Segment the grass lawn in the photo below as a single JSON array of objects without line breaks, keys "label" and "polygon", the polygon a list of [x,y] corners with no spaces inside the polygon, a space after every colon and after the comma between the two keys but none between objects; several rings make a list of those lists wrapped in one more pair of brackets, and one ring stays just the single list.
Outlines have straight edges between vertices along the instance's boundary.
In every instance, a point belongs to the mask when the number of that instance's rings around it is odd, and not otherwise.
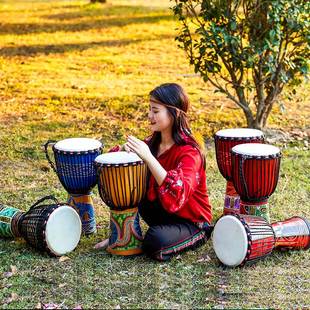
[{"label": "grass lawn", "polygon": [[[155,0],[108,0],[106,4],[89,5],[88,1],[2,0],[0,4],[0,181],[1,203],[26,210],[38,199],[45,195],[53,194],[61,200],[66,201],[66,194],[47,162],[41,147],[48,139],[57,140],[73,136],[83,136],[101,139],[107,149],[112,145],[124,142],[124,134],[129,132],[143,139],[148,133],[146,120],[148,92],[159,84],[170,81],[181,83],[189,93],[192,103],[190,116],[192,127],[198,138],[211,139],[213,133],[220,129],[246,125],[242,113],[225,98],[196,76],[174,40],[177,25],[169,8],[171,2]],[[131,258],[112,256],[103,251],[94,250],[93,245],[109,234],[109,212],[94,189],[94,200],[99,228],[97,236],[83,237],[77,249],[68,255],[70,259],[60,262],[32,249],[21,240],[0,240],[0,308],[31,308],[52,302],[71,309],[79,305],[83,308],[243,308],[310,308],[310,282],[309,251],[285,252],[274,251],[270,257],[252,266],[234,269],[223,268],[216,259],[211,242],[198,249],[176,257],[169,263],[154,262],[143,256]],[[276,143],[284,151],[278,188],[270,199],[272,221],[281,220],[294,215],[310,217],[310,166],[309,155],[310,117],[309,86],[302,85],[293,99],[284,94],[269,120],[269,128],[290,132],[298,132],[297,139]],[[225,183],[217,168],[213,142],[206,147],[208,187],[215,220],[221,215]]]}]

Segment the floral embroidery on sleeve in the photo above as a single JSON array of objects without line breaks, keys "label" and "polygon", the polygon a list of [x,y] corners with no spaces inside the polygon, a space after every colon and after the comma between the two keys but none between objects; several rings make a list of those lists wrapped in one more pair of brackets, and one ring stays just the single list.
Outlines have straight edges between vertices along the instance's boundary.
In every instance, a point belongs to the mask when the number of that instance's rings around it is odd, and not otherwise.
[{"label": "floral embroidery on sleeve", "polygon": [[176,212],[184,204],[185,198],[183,179],[183,174],[182,170],[178,169],[176,170],[172,170],[168,171],[166,178],[163,184],[159,188],[159,197],[163,205],[163,206],[168,205],[169,205],[170,212]]},{"label": "floral embroidery on sleeve", "polygon": [[196,157],[200,155],[196,152],[189,152],[182,157],[176,168],[167,172],[167,175],[162,185],[158,189],[158,195],[163,207],[169,212],[172,213],[176,212],[182,208],[183,208],[191,194],[196,188],[200,182],[200,177],[199,170],[201,161],[199,156],[198,161]]},{"label": "floral embroidery on sleeve", "polygon": [[200,173],[198,172],[196,172],[196,179],[197,185],[200,185],[201,179]]}]

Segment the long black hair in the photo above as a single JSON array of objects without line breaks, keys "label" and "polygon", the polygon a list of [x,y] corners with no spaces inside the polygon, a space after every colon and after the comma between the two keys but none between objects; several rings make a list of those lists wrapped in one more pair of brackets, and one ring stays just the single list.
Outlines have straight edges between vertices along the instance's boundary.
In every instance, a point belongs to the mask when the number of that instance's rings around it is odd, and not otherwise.
[{"label": "long black hair", "polygon": [[[205,158],[199,145],[193,136],[189,126],[188,120],[186,114],[189,108],[190,102],[188,96],[184,90],[181,86],[175,83],[165,83],[155,88],[149,93],[150,97],[154,99],[158,102],[162,104],[166,107],[173,118],[172,135],[174,142],[178,145],[184,145],[188,144],[194,147],[199,151],[201,156],[204,169],[205,169]],[[150,139],[148,144],[153,155],[156,157],[161,139],[161,132],[154,132]]]}]

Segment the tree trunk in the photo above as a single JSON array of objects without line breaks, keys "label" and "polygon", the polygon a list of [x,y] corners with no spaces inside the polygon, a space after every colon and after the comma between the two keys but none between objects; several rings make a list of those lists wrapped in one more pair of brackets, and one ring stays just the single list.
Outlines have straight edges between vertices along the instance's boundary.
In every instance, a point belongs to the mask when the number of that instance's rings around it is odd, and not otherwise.
[{"label": "tree trunk", "polygon": [[265,127],[263,126],[265,126],[263,117],[259,118],[256,117],[254,121],[253,128],[261,130]]},{"label": "tree trunk", "polygon": [[247,127],[250,128],[256,128],[255,125],[255,121],[252,114],[250,110],[247,110],[243,109],[243,111],[247,121]]}]

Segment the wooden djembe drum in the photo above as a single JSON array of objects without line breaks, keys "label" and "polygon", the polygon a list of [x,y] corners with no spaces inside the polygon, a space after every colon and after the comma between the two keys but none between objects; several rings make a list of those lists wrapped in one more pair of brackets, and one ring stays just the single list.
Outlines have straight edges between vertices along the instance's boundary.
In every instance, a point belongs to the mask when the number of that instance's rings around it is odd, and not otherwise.
[{"label": "wooden djembe drum", "polygon": [[251,143],[252,144],[241,144],[233,147],[231,151],[232,161],[232,180],[235,188],[240,197],[240,214],[244,214],[260,216],[264,217],[269,223],[270,221],[268,199],[274,192],[278,183],[281,155],[280,149],[272,145]]},{"label": "wooden djembe drum", "polygon": [[223,213],[224,215],[231,214],[240,214],[240,196],[236,191],[232,182],[232,173],[231,152],[231,148],[239,144],[252,143],[264,143],[264,135],[262,131],[256,129],[240,128],[235,128],[233,129],[226,129],[218,131],[214,136],[216,155],[217,162],[219,170],[223,177],[227,180],[225,196]]},{"label": "wooden djembe drum", "polygon": [[25,239],[27,243],[36,249],[46,252],[51,256],[61,256],[74,250],[80,241],[82,227],[80,218],[77,212],[69,205],[58,202],[56,198],[52,196],[47,196],[40,199],[29,208],[26,212],[15,208],[0,206],[0,237],[21,237]]},{"label": "wooden djembe drum", "polygon": [[249,215],[227,215],[220,218],[215,225],[212,236],[213,246],[215,252],[218,258],[224,265],[232,267],[241,266],[246,264],[253,263],[271,254],[274,248],[289,250],[293,249],[298,250],[304,249],[305,250],[309,249],[310,243],[310,226],[307,219],[300,217],[293,217],[284,221],[277,222],[270,224],[263,218]]},{"label": "wooden djembe drum", "polygon": [[[84,234],[88,235],[96,232],[95,210],[93,205],[91,189],[97,184],[97,175],[94,164],[94,161],[97,156],[101,154],[102,148],[102,143],[98,140],[87,138],[69,138],[58,142],[54,141],[48,141],[45,145],[45,150],[46,158],[57,175],[61,183],[68,193],[68,204],[72,206],[79,214],[82,222],[82,230]],[[54,153],[55,163],[53,163],[48,154],[48,148],[51,144]]]},{"label": "wooden djembe drum", "polygon": [[134,255],[142,252],[141,246],[142,234],[139,222],[138,209],[138,205],[145,193],[146,189],[146,180],[147,168],[143,161],[135,153],[119,152],[113,152],[99,155],[95,160],[95,164],[97,168],[98,176],[98,187],[101,198],[107,205],[110,209],[110,227],[111,233],[107,250],[110,253],[118,255]]}]

